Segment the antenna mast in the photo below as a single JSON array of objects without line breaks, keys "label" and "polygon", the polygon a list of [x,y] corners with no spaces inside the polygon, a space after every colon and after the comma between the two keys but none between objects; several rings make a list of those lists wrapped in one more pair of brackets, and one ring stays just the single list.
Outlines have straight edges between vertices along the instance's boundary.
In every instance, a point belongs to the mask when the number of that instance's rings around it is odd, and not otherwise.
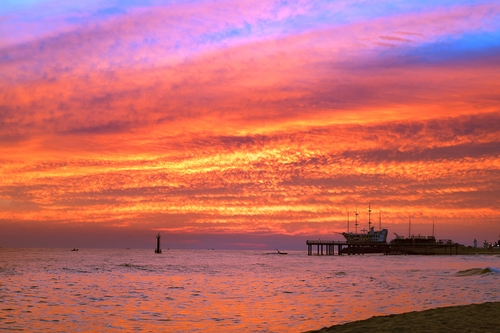
[{"label": "antenna mast", "polygon": [[347,230],[349,234],[349,210],[348,212],[347,225]]},{"label": "antenna mast", "polygon": [[381,211],[379,211],[379,230],[382,230],[381,225]]},{"label": "antenna mast", "polygon": [[411,238],[411,216],[409,216],[409,231],[408,238]]}]

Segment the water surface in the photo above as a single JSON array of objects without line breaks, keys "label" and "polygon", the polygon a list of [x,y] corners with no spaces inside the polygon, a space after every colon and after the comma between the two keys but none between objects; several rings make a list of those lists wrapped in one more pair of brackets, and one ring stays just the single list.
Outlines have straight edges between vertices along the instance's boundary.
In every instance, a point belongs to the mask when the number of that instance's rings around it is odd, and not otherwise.
[{"label": "water surface", "polygon": [[167,331],[172,332],[194,331],[201,332],[227,331],[256,332],[298,332],[371,317],[371,316],[427,309],[441,306],[500,301],[500,255],[480,256],[393,256],[375,255],[353,256],[307,256],[306,251],[292,251],[285,255],[268,254],[263,251],[166,250],[161,254],[154,254],[152,250],[119,250],[81,249],[77,253],[64,249],[0,249],[0,330],[50,332],[134,331],[149,332]]}]

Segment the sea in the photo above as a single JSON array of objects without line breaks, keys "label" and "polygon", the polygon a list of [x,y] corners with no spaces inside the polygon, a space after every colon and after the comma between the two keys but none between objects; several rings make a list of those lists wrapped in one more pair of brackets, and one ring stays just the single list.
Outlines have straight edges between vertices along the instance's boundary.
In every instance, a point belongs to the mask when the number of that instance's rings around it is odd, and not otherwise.
[{"label": "sea", "polygon": [[495,301],[500,301],[500,254],[486,255],[453,255],[413,256],[376,254],[332,256],[308,256],[306,251],[290,251],[284,256],[272,251],[211,250],[167,250],[155,255],[154,250],[134,249],[81,249],[74,251],[67,249],[0,249],[0,331],[54,332],[301,332],[377,316],[429,309],[438,307]]}]

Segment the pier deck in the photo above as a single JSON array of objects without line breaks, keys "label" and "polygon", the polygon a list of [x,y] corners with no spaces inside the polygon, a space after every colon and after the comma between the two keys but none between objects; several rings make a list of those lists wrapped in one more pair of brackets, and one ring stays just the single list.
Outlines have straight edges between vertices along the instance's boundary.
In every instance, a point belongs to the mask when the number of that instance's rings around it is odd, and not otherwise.
[{"label": "pier deck", "polygon": [[[401,244],[379,243],[350,243],[343,241],[319,240],[307,240],[306,243],[308,247],[308,255],[314,255],[313,252],[317,255],[341,255],[345,254],[350,255],[362,255],[366,253],[400,254],[421,254],[419,255],[443,254],[447,255],[458,254],[458,248],[461,244]],[[316,247],[316,251],[312,250],[315,245]]]}]

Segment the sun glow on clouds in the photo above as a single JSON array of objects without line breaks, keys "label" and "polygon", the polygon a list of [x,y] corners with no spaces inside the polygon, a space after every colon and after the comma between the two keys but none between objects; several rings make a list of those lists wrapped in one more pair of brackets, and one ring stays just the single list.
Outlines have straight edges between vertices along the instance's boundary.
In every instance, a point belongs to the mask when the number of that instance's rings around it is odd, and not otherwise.
[{"label": "sun glow on clouds", "polygon": [[425,223],[435,220],[444,225],[460,220],[466,235],[480,223],[485,230],[498,224],[500,148],[499,114],[500,78],[500,6],[494,2],[444,3],[434,8],[410,2],[375,7],[353,1],[327,3],[306,1],[290,4],[261,1],[234,4],[209,1],[120,5],[109,1],[48,10],[56,1],[7,6],[0,12],[3,30],[0,47],[0,224],[61,226],[93,224],[192,233],[322,234],[344,229],[347,212],[368,202],[388,216],[384,222],[396,229],[412,214]]}]

